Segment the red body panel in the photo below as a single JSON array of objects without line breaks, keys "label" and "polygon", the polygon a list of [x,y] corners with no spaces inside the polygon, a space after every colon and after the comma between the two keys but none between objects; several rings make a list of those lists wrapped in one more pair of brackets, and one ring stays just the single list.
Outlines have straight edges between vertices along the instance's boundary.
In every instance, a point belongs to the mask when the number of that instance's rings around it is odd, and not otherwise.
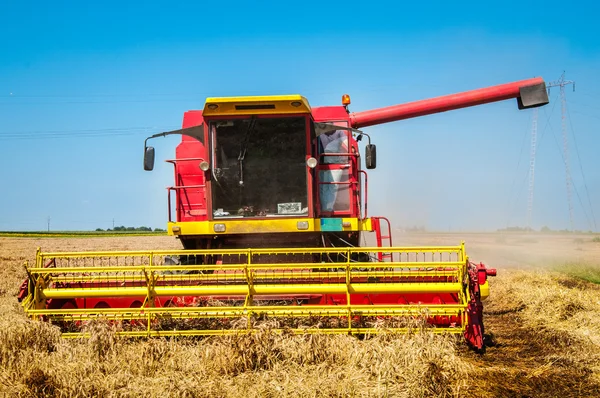
[{"label": "red body panel", "polygon": [[344,106],[324,106],[320,107],[316,107],[312,108],[312,114],[313,118],[316,122],[337,121],[350,120],[348,112]]},{"label": "red body panel", "polygon": [[[176,149],[176,158],[174,162],[175,185],[174,189],[176,192],[176,207],[177,221],[204,221],[208,219],[208,209],[206,184],[204,172],[199,169],[198,165],[202,159],[206,160],[207,154],[205,145],[194,138],[184,135],[181,142]],[[184,113],[183,128],[197,126],[203,123],[202,111],[189,111]]]}]

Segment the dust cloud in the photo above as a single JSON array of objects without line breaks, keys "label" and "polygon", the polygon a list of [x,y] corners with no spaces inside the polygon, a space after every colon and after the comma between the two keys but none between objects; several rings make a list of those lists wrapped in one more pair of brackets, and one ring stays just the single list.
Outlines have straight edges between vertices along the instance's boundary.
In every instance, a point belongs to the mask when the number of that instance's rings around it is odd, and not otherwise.
[{"label": "dust cloud", "polygon": [[431,232],[413,233],[394,231],[393,242],[394,246],[416,246],[459,245],[461,241],[465,242],[467,254],[472,262],[482,262],[490,267],[500,269],[521,269],[525,270],[537,268],[555,269],[565,264],[574,265],[578,264],[600,267],[600,242],[594,241],[594,234],[522,233],[436,233]]}]

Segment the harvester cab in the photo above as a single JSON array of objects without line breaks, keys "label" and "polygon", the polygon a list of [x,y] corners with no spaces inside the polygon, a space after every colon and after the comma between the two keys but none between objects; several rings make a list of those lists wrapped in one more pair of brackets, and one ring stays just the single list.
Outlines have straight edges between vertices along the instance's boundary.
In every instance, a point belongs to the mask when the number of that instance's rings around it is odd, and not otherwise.
[{"label": "harvester cab", "polygon": [[[154,169],[155,148],[148,146],[149,139],[176,134],[183,135],[174,159],[168,160],[174,167],[174,185],[167,188],[168,233],[180,239],[184,250],[139,252],[57,253],[38,253],[35,266],[27,266],[28,277],[20,296],[26,312],[33,318],[44,318],[60,324],[66,337],[83,335],[74,325],[98,316],[119,320],[121,334],[135,336],[203,335],[252,332],[260,322],[270,318],[278,330],[287,329],[297,333],[338,333],[367,334],[387,330],[406,331],[417,318],[437,332],[461,333],[474,348],[483,348],[482,302],[490,292],[487,277],[495,275],[495,270],[470,262],[463,244],[441,247],[395,247],[392,243],[392,228],[386,217],[368,217],[367,171],[376,167],[376,147],[363,129],[369,126],[516,97],[520,110],[548,104],[547,90],[541,77],[472,91],[361,112],[349,112],[350,96],[344,95],[340,106],[311,107],[301,95],[208,98],[202,110],[185,111],[182,129],[156,134],[144,142],[144,170]],[[376,247],[361,247],[361,234],[374,231]],[[358,142],[367,137],[363,162]]]}]

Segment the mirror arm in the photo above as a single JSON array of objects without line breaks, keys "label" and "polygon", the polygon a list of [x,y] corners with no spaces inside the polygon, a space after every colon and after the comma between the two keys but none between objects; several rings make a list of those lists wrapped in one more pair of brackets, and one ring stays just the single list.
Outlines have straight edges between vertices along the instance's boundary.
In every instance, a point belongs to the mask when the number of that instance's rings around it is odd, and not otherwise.
[{"label": "mirror arm", "polygon": [[361,131],[360,134],[361,135],[367,136],[368,140],[368,145],[371,145],[371,139],[369,134],[368,136],[368,134]]},{"label": "mirror arm", "polygon": [[151,165],[146,165],[147,159],[147,155],[149,147],[147,145],[148,140],[159,137],[164,137],[168,135],[172,135],[176,134],[189,136],[197,140],[202,143],[204,132],[204,123],[199,125],[182,129],[159,133],[150,136],[145,139],[144,144],[144,168],[149,171],[153,169],[154,165],[154,148],[150,147],[152,150],[152,160]]},{"label": "mirror arm", "polygon": [[159,137],[164,137],[168,135],[172,135],[176,134],[189,136],[201,142],[202,142],[204,129],[203,128],[204,124],[201,125],[165,132],[155,134],[146,138],[145,143],[145,148],[147,145],[147,140]]}]

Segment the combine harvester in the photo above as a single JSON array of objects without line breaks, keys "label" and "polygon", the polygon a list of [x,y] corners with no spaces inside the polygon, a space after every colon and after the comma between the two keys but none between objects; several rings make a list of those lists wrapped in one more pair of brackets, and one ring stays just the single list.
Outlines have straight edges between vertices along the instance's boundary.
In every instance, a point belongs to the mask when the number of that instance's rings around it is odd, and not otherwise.
[{"label": "combine harvester", "polygon": [[[482,302],[489,294],[487,277],[495,275],[495,270],[470,262],[463,244],[451,247],[393,247],[390,223],[385,217],[367,217],[367,173],[360,167],[376,168],[376,148],[361,128],[450,110],[516,98],[520,110],[548,104],[545,83],[540,77],[476,90],[362,112],[349,112],[350,96],[342,96],[342,105],[312,108],[301,95],[253,97],[207,98],[204,109],[185,112],[182,129],[154,135],[145,142],[144,169],[153,170],[155,148],[145,145],[149,139],[174,134],[183,135],[173,160],[175,184],[168,188],[168,233],[180,239],[184,250],[108,252],[37,253],[36,264],[25,266],[28,276],[18,296],[28,316],[50,321],[62,327],[64,337],[86,336],[81,327],[89,320],[104,316],[118,323],[120,334],[134,336],[212,335],[251,332],[268,320],[271,328],[299,333],[377,334],[383,324],[386,330],[408,331],[416,318],[429,323],[435,332],[463,333],[469,344],[478,349],[483,348]],[[373,232],[377,247],[360,247],[362,232]],[[366,135],[368,143],[361,157],[358,143]]]}]

